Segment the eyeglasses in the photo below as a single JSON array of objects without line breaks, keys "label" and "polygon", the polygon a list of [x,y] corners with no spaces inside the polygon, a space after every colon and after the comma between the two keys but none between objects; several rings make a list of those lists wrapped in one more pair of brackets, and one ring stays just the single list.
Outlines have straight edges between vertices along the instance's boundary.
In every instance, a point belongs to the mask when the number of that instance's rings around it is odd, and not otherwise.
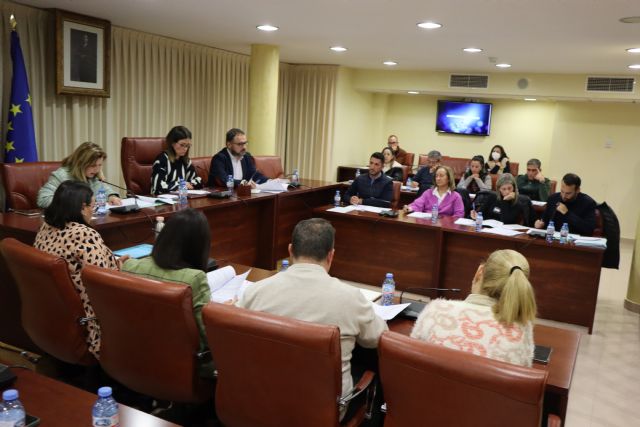
[{"label": "eyeglasses", "polygon": [[234,145],[241,146],[245,146],[250,142],[248,141],[244,142],[233,142]]},{"label": "eyeglasses", "polygon": [[187,149],[191,148],[192,144],[193,143],[188,143],[178,142],[177,145],[178,145],[182,148]]}]

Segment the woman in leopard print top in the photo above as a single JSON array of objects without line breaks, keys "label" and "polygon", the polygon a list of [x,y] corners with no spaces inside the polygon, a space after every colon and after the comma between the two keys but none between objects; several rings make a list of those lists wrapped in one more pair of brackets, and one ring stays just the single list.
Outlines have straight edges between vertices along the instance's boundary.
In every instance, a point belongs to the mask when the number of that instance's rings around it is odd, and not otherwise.
[{"label": "woman in leopard print top", "polygon": [[[61,257],[67,262],[72,281],[80,297],[87,317],[96,317],[81,279],[81,271],[84,265],[89,264],[110,269],[119,269],[119,264],[112,252],[105,244],[98,232],[89,225],[95,203],[92,190],[88,184],[80,182],[65,181],[56,190],[51,205],[45,210],[44,221],[36,236],[34,247],[40,250]],[[90,321],[86,325],[88,334],[87,339],[90,352],[98,358],[100,345],[100,330],[97,322]]]}]

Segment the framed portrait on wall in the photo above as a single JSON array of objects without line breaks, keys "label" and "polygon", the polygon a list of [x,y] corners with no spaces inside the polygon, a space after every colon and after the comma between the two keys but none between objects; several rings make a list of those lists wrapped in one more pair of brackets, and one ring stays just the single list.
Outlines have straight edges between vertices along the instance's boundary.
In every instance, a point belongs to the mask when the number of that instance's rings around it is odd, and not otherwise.
[{"label": "framed portrait on wall", "polygon": [[81,95],[110,97],[110,71],[111,25],[109,21],[60,10],[56,10],[56,94]]}]

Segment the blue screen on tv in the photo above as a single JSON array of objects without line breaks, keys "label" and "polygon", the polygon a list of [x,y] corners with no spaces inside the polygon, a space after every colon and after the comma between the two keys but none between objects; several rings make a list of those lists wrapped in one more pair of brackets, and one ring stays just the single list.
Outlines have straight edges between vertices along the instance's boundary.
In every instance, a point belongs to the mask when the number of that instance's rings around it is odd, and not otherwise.
[{"label": "blue screen on tv", "polygon": [[492,104],[488,103],[480,103],[462,102],[439,100],[438,107],[436,125],[436,131],[440,132],[467,135],[485,136],[489,135]]}]

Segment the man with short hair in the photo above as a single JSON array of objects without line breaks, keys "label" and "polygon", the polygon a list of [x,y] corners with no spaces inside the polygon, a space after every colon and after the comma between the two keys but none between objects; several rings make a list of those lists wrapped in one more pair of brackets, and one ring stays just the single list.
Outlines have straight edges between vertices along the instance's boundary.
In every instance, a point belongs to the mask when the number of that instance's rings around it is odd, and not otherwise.
[{"label": "man with short hair", "polygon": [[376,152],[371,155],[369,165],[369,173],[359,175],[343,195],[343,202],[348,204],[359,205],[368,205],[382,207],[390,207],[391,200],[393,196],[393,180],[381,171],[385,160],[381,152]]},{"label": "man with short hair", "polygon": [[541,163],[539,159],[533,158],[527,162],[527,173],[522,175],[518,175],[516,179],[516,183],[520,194],[529,196],[532,200],[543,201],[547,201],[550,191],[551,185],[550,180],[542,175],[541,170]]},{"label": "man with short hair", "polygon": [[348,285],[328,274],[334,255],[335,230],[327,220],[317,218],[300,221],[294,229],[288,249],[292,264],[287,270],[249,286],[236,305],[241,307],[311,322],[339,326],[340,332],[342,371],[342,394],[347,393],[353,386],[351,367],[352,352],[356,343],[365,348],[376,348],[381,334],[388,329],[385,321],[376,315],[370,303],[357,288]]},{"label": "man with short hair", "polygon": [[596,220],[595,216],[596,202],[590,197],[580,191],[581,180],[579,176],[572,173],[568,173],[562,178],[561,187],[561,191],[550,196],[547,201],[546,209],[541,220],[535,221],[535,227],[541,229],[545,228],[553,219],[556,231],[560,231],[563,223],[568,223],[570,233],[579,234],[585,236],[591,236],[596,226]]},{"label": "man with short hair", "polygon": [[403,165],[406,165],[406,158],[407,152],[403,149],[399,147],[399,141],[397,135],[390,135],[388,138],[388,145],[394,154],[397,162]]},{"label": "man with short hair", "polygon": [[415,188],[419,188],[417,195],[419,196],[434,185],[434,172],[437,166],[439,166],[441,161],[442,156],[440,152],[436,150],[431,150],[427,155],[427,163],[419,169],[413,180],[412,185]]},{"label": "man with short hair", "polygon": [[256,170],[255,161],[247,149],[248,142],[245,132],[237,128],[232,128],[226,134],[226,147],[221,150],[212,157],[208,181],[208,185],[226,186],[227,179],[229,175],[233,175],[234,187],[237,187],[243,180],[248,182],[253,187],[257,184],[268,181],[266,177]]}]

